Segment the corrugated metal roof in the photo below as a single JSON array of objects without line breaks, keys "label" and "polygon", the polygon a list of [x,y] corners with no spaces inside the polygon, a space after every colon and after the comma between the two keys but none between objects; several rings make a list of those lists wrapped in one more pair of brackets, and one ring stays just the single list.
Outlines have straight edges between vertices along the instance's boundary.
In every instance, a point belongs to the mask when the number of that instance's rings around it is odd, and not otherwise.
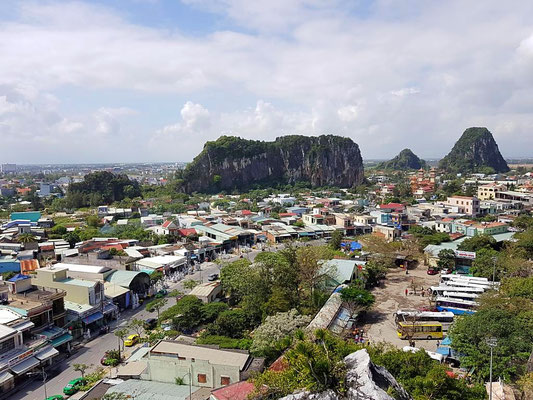
[{"label": "corrugated metal roof", "polygon": [[238,367],[242,370],[249,358],[249,355],[245,353],[233,352],[225,350],[219,350],[205,347],[188,345],[174,341],[167,341],[163,340],[151,349],[151,353],[166,353],[175,354],[189,359],[194,358],[198,360],[203,360],[208,361],[212,364],[233,366]]},{"label": "corrugated metal roof", "polygon": [[[108,393],[120,392],[133,397],[137,400],[185,400],[189,395],[190,385],[177,385],[175,384],[133,379],[129,379],[129,380],[111,387],[107,392]],[[191,388],[193,393],[200,389],[199,387],[193,386]]]}]

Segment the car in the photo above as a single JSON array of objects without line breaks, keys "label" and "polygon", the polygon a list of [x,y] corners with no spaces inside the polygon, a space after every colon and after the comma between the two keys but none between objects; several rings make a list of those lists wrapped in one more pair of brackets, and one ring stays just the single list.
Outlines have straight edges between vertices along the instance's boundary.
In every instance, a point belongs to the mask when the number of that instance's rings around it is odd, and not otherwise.
[{"label": "car", "polygon": [[208,281],[213,282],[211,281],[216,281],[218,279],[219,275],[215,273],[213,273],[208,275]]},{"label": "car", "polygon": [[54,396],[50,396],[45,399],[46,400],[63,400],[65,399],[64,396],[60,395],[52,395]]},{"label": "car", "polygon": [[156,293],[155,298],[158,299],[162,298],[168,294],[168,291],[166,289],[162,289],[160,290]]},{"label": "car", "polygon": [[143,326],[144,324],[144,329],[149,330],[154,329],[157,325],[157,318],[149,318],[145,320]]},{"label": "car", "polygon": [[428,268],[427,273],[429,275],[436,275],[438,274],[438,270],[433,268]]},{"label": "car", "polygon": [[132,334],[131,336],[130,334],[124,342],[124,344],[126,347],[130,347],[134,345],[139,341],[140,337],[138,334]]},{"label": "car", "polygon": [[63,388],[63,393],[67,395],[71,395],[74,394],[79,391],[79,389],[87,384],[87,380],[84,378],[80,377],[72,380]]}]

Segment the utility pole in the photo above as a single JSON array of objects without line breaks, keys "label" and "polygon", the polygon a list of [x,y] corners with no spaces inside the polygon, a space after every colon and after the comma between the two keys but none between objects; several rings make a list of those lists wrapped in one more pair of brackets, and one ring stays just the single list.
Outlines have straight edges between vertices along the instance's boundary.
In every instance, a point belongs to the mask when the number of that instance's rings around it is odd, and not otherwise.
[{"label": "utility pole", "polygon": [[47,392],[46,383],[47,375],[44,369],[44,366],[42,366],[43,383],[44,387],[45,396],[45,400],[46,400],[48,396],[47,397]]},{"label": "utility pole", "polygon": [[496,266],[497,258],[495,257],[493,257],[493,273],[492,278],[493,288],[494,290],[495,282]]},{"label": "utility pole", "polygon": [[489,400],[493,400],[492,393],[492,380],[493,356],[493,348],[497,346],[497,339],[495,338],[489,338],[485,341],[490,348],[490,369],[489,376],[490,384],[489,382],[490,387],[489,392]]}]

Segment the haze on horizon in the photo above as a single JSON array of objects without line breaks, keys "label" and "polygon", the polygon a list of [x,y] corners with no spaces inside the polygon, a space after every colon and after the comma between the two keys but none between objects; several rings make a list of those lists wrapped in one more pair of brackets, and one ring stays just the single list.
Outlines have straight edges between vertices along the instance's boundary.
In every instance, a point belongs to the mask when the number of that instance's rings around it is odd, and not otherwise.
[{"label": "haze on horizon", "polygon": [[0,162],[15,162],[20,164],[167,161],[189,161],[202,149],[204,142],[226,134],[267,141],[286,134],[318,135],[326,133],[347,136],[359,144],[364,159],[388,159],[407,146],[422,158],[439,158],[445,155],[468,126],[486,126],[493,134],[504,157],[529,157],[533,146],[533,2],[470,1],[316,0],[219,0],[18,1],[8,0],[0,2],[0,135],[2,147]]}]

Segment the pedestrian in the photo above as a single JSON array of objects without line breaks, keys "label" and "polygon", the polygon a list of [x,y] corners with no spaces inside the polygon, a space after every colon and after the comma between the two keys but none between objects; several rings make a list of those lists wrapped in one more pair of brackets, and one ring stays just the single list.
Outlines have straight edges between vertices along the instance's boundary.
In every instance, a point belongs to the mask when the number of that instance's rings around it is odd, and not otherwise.
[{"label": "pedestrian", "polygon": [[406,288],[405,291],[405,295],[408,296],[408,288]]},{"label": "pedestrian", "polygon": [[441,341],[437,340],[437,349],[440,345],[440,342]]}]

